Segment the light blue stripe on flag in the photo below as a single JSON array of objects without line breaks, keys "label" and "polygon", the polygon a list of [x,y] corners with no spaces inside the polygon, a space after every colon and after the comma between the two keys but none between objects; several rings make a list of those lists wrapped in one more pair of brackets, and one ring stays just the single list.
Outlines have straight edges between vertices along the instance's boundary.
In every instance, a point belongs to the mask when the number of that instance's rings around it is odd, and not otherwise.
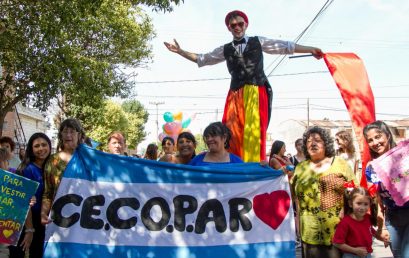
[{"label": "light blue stripe on flag", "polygon": [[137,183],[201,183],[205,182],[210,183],[234,183],[241,182],[270,180],[278,177],[282,175],[282,171],[278,170],[274,170],[267,166],[262,166],[258,163],[224,164],[219,166],[201,167],[173,164],[110,154],[93,149],[85,145],[81,145],[76,151],[66,169],[64,173],[64,177],[82,179],[93,181],[106,182]]},{"label": "light blue stripe on flag", "polygon": [[51,258],[76,258],[97,257],[101,258],[106,257],[137,258],[187,258],[244,258],[248,257],[263,258],[284,257],[288,258],[296,256],[295,251],[295,241],[289,241],[287,242],[263,243],[239,245],[204,247],[172,247],[154,246],[150,247],[142,246],[117,246],[91,245],[72,243],[48,243],[44,257]]}]

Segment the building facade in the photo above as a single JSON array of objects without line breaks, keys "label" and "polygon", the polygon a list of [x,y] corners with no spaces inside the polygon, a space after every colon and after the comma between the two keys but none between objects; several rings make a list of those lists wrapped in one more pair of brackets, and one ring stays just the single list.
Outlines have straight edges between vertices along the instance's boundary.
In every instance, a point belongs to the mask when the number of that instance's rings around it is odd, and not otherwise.
[{"label": "building facade", "polygon": [[17,104],[13,111],[7,113],[3,126],[2,131],[2,136],[7,136],[12,138],[16,144],[16,155],[20,147],[24,149],[27,142],[31,135],[37,132],[41,132],[45,133],[48,129],[48,124],[45,118],[42,113],[36,110]]}]

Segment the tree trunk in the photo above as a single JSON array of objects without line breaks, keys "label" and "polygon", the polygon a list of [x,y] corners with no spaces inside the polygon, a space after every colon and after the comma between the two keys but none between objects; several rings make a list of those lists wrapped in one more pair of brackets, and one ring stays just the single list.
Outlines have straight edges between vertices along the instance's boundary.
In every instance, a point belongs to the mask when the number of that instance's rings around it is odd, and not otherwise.
[{"label": "tree trunk", "polygon": [[1,110],[0,113],[0,138],[2,135],[3,131],[4,121],[6,116],[9,111],[3,110]]}]

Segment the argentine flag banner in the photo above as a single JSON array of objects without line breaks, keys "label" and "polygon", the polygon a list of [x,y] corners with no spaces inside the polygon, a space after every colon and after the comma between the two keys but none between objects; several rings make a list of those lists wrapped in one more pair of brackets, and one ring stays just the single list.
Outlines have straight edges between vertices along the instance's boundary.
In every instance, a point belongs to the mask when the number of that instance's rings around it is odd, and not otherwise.
[{"label": "argentine flag banner", "polygon": [[46,245],[44,257],[97,257],[104,258],[108,257],[193,258],[211,257],[236,258],[255,257],[259,258],[276,257],[295,257],[295,227],[288,180],[282,173],[256,163],[214,165],[205,167],[197,167],[159,162],[109,154],[81,145],[74,154],[66,169],[54,201],[51,213],[52,222],[46,228]]}]

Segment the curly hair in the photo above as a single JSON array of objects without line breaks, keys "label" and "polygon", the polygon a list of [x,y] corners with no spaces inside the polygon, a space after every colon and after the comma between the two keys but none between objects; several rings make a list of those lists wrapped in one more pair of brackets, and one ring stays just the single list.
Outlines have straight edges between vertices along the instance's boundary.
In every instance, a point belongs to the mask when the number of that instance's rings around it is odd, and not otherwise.
[{"label": "curly hair", "polygon": [[[363,134],[365,138],[366,142],[367,140],[367,135],[370,130],[373,129],[381,133],[384,133],[388,138],[388,143],[390,148],[392,148],[396,146],[396,144],[393,138],[393,136],[391,132],[389,127],[382,121],[379,121],[379,120],[365,126],[363,130]],[[370,152],[370,155],[372,159],[379,157],[379,154],[375,152],[369,148]]]},{"label": "curly hair", "polygon": [[312,158],[308,152],[307,147],[307,142],[310,137],[313,134],[319,134],[324,143],[325,151],[325,156],[327,157],[331,157],[335,156],[334,141],[333,137],[331,137],[329,130],[316,126],[309,128],[303,135],[303,151],[305,156],[307,160]]},{"label": "curly hair", "polygon": [[230,144],[229,144],[232,134],[230,130],[227,126],[220,122],[216,122],[209,124],[205,129],[203,134],[203,138],[206,142],[206,138],[209,136],[216,136],[225,137],[226,139],[224,145],[225,149],[228,149],[230,146]]},{"label": "curly hair", "polygon": [[344,130],[341,130],[334,135],[337,136],[345,142],[345,148],[341,148],[341,147],[337,150],[337,154],[340,154],[344,152],[351,156],[355,154],[355,147],[353,143],[353,139],[351,134],[348,132]]}]

